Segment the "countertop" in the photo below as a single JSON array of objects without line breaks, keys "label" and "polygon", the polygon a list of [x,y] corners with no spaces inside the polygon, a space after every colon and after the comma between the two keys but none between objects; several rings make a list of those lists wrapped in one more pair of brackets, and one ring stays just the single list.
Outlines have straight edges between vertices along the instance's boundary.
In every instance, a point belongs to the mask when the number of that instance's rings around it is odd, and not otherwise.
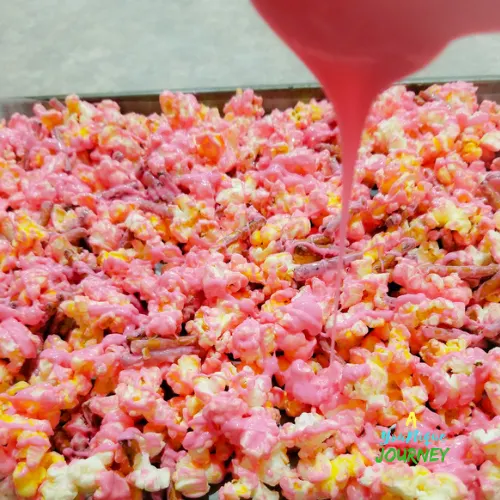
[{"label": "countertop", "polygon": [[[211,87],[243,87],[257,85],[279,85],[313,83],[314,78],[298,59],[284,46],[257,15],[247,0],[37,0],[0,0],[0,97],[19,96],[157,91],[163,89],[193,89]],[[500,35],[490,36],[481,35],[455,42],[432,64],[415,76],[434,79],[500,75]]]}]

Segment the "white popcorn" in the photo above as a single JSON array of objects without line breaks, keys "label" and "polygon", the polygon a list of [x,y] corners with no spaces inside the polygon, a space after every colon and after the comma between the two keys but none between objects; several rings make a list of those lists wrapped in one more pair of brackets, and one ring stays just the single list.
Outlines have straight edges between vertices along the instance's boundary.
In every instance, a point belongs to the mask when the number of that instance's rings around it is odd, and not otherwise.
[{"label": "white popcorn", "polygon": [[111,464],[113,457],[111,452],[97,454],[85,459],[79,459],[75,460],[68,465],[57,463],[51,466],[47,471],[47,478],[40,488],[43,500],[73,500],[81,493],[87,494],[94,493],[98,486],[97,481],[100,473],[105,471],[107,466]]},{"label": "white popcorn", "polygon": [[136,456],[134,463],[134,472],[133,472],[127,476],[127,480],[139,489],[150,492],[156,492],[167,488],[170,484],[170,471],[166,468],[159,469],[150,464],[149,456],[146,452]]}]

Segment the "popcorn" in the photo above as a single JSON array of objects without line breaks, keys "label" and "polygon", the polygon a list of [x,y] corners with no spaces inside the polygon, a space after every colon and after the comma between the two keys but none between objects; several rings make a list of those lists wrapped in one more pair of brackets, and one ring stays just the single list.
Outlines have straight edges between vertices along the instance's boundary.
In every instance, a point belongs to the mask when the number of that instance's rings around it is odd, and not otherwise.
[{"label": "popcorn", "polygon": [[493,500],[497,494],[498,489],[497,489],[500,485],[500,468],[494,464],[490,461],[485,461],[482,465],[480,469],[479,476],[479,480],[481,487],[481,492],[486,500]]},{"label": "popcorn", "polygon": [[363,464],[359,457],[352,455],[340,455],[330,461],[331,470],[328,479],[320,483],[319,487],[321,491],[323,491],[333,497],[337,496],[346,487],[349,480],[358,476],[363,469]]},{"label": "popcorn", "polygon": [[15,319],[10,318],[0,322],[0,356],[10,361],[7,369],[14,371],[21,367],[23,363],[26,359],[32,359],[36,357],[40,342],[39,338],[34,335],[23,325]]},{"label": "popcorn", "polygon": [[80,492],[86,494],[93,493],[97,487],[97,480],[100,472],[105,471],[105,467],[111,463],[112,459],[112,453],[100,453],[86,459],[75,460],[68,465],[64,464],[64,461],[60,462],[59,461],[50,466],[45,475],[46,479],[40,488],[40,492],[43,500],[68,500],[76,498]]},{"label": "popcorn", "polygon": [[[496,498],[500,482],[500,379],[498,342],[500,338],[500,233],[498,104],[478,101],[472,84],[458,83],[432,86],[418,95],[398,85],[379,96],[366,123],[354,183],[340,291],[340,312],[333,322],[341,202],[340,145],[334,109],[327,101],[299,103],[292,109],[265,114],[262,99],[250,90],[238,91],[221,113],[182,93],[162,92],[159,115],[122,114],[115,102],[88,103],[75,96],[34,107],[35,118],[15,115],[0,129],[0,498],[137,500],[143,495],[200,498],[218,486],[220,499],[437,498]],[[444,462],[377,462],[390,428],[402,458],[412,444],[421,452],[434,434],[447,449]],[[422,441],[402,440],[414,421]]]},{"label": "popcorn", "polygon": [[485,454],[487,458],[497,464],[500,462],[500,429],[497,427],[495,427],[487,430],[479,429],[471,433],[471,437],[473,441],[477,444]]},{"label": "popcorn", "polygon": [[167,468],[162,469],[158,469],[150,464],[149,456],[145,453],[142,454],[135,457],[133,469],[135,470],[127,477],[128,481],[140,490],[151,492],[161,491],[169,486],[170,482],[170,472]]},{"label": "popcorn", "polygon": [[452,474],[442,473],[430,473],[426,468],[419,465],[411,467],[405,464],[396,464],[398,465],[384,469],[366,468],[360,482],[362,484],[368,486],[374,485],[376,480],[380,481],[380,487],[382,493],[395,495],[408,500],[415,498],[431,498],[438,499],[445,498],[451,500],[459,500],[467,497],[467,489],[460,479]]},{"label": "popcorn", "polygon": [[221,482],[224,476],[224,468],[222,463],[218,463],[217,460],[213,460],[207,456],[205,460],[201,463],[195,460],[189,454],[178,460],[174,475],[175,489],[188,498],[198,498],[208,493],[211,484],[217,484]]}]

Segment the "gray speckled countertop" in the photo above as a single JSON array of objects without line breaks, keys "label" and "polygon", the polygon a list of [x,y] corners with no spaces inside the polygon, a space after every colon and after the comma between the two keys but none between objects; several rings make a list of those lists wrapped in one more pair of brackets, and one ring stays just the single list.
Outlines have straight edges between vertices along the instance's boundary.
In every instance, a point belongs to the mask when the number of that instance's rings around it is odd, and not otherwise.
[{"label": "gray speckled countertop", "polygon": [[[312,82],[313,78],[298,59],[284,46],[258,17],[247,0],[37,0],[0,0],[0,96],[51,95],[73,93],[105,93],[145,91],[164,89],[296,84]],[[436,61],[418,75],[433,78],[485,75],[493,76],[500,75],[500,35],[472,37],[455,43]]]}]

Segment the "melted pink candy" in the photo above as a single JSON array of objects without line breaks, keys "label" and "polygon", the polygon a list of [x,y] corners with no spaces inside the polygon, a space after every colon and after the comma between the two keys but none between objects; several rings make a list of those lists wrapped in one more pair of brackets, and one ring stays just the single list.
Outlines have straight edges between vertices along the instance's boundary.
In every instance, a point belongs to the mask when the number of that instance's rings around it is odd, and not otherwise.
[{"label": "melted pink candy", "polygon": [[325,0],[252,0],[258,11],[276,32],[304,62],[320,81],[335,108],[340,129],[343,149],[342,175],[343,179],[341,220],[338,240],[340,248],[337,267],[332,340],[336,330],[336,317],[339,303],[349,208],[357,152],[364,123],[371,105],[377,95],[395,81],[425,66],[453,39],[470,33],[500,30],[500,2],[493,0],[474,2],[463,0],[425,0],[421,2],[409,2],[398,0],[345,1]]},{"label": "melted pink candy", "polygon": [[342,368],[339,362],[331,363],[330,367],[322,370],[317,375],[303,360],[295,360],[288,369],[285,375],[286,383],[285,385],[287,393],[293,396],[297,401],[317,407],[333,399],[339,391],[339,385],[341,378]]},{"label": "melted pink candy", "polygon": [[130,490],[126,480],[115,472],[111,471],[105,471],[100,474],[99,479],[99,490],[94,495],[95,500],[126,500],[131,498]]}]

